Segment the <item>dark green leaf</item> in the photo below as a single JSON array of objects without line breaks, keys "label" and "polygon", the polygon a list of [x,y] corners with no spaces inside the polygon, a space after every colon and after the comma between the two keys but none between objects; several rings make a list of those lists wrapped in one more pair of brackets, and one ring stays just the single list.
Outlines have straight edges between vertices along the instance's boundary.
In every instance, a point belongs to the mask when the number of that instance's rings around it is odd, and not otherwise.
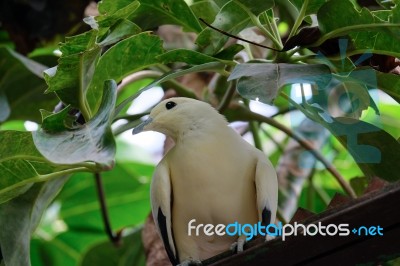
[{"label": "dark green leaf", "polygon": [[147,32],[145,32],[121,41],[112,47],[103,55],[101,57],[95,68],[93,77],[87,90],[87,99],[92,113],[98,109],[101,97],[103,84],[105,80],[112,79],[119,82],[126,76],[144,68],[158,63],[157,56],[161,55],[164,51],[162,46],[162,42],[159,37],[152,35]]},{"label": "dark green leaf", "polygon": [[5,47],[0,47],[0,122],[4,121],[7,119],[14,119],[29,120],[39,122],[40,118],[39,108],[43,108],[52,109],[58,101],[54,94],[44,94],[46,88],[46,84],[42,77],[42,72],[47,68]]},{"label": "dark green leaf", "polygon": [[[111,27],[117,23],[121,20],[127,19],[137,10],[140,5],[138,1],[123,2],[117,1],[106,1],[106,4],[100,5],[103,14],[95,18],[98,24],[98,26],[101,30],[105,28]],[[115,9],[116,6],[119,9]]]},{"label": "dark green leaf", "polygon": [[146,266],[146,261],[145,252],[142,243],[141,234],[142,230],[138,230],[122,238],[122,246],[117,248],[108,240],[91,247],[86,253],[82,260],[81,265],[84,266],[112,265],[129,266],[135,265],[136,266]]},{"label": "dark green leaf", "polygon": [[140,28],[135,24],[128,20],[124,19],[113,25],[109,30],[111,32],[98,44],[103,47],[106,46],[111,45],[119,41],[128,37],[139,33],[140,32]]},{"label": "dark green leaf", "polygon": [[[149,192],[150,178],[155,166],[141,164],[130,161],[123,163],[117,163],[113,169],[102,174],[102,179],[106,197],[107,206],[112,226],[115,231],[125,227],[140,224],[150,212],[150,205]],[[66,185],[58,198],[62,203],[60,212],[60,216],[67,224],[69,228],[73,228],[77,230],[84,227],[88,229],[95,230],[102,234],[104,226],[101,218],[100,207],[93,177],[93,175],[86,173],[80,173],[72,176],[70,181]]]},{"label": "dark green leaf", "polygon": [[219,7],[214,1],[210,0],[203,0],[201,1],[197,1],[193,3],[190,7],[196,17],[204,19],[206,22],[211,23],[214,21],[215,17],[219,11],[220,9]]},{"label": "dark green leaf", "polygon": [[298,83],[305,83],[318,84],[324,88],[329,82],[331,78],[329,68],[321,64],[310,65],[288,64],[256,63],[244,63],[236,66],[229,77],[227,81],[238,79],[237,88],[238,92],[244,97],[253,100],[258,100],[265,103],[270,104],[276,97],[280,88],[284,85]]},{"label": "dark green leaf", "polygon": [[165,64],[175,62],[182,62],[186,63],[190,65],[197,65],[212,62],[219,61],[219,60],[213,57],[192,50],[184,49],[177,49],[166,52],[162,55],[158,57],[159,61]]},{"label": "dark green leaf", "polygon": [[130,0],[121,0],[117,1],[111,0],[103,0],[99,2],[98,7],[100,14],[104,15],[108,14],[112,14],[125,7],[132,3],[132,1]]},{"label": "dark green leaf", "polygon": [[133,21],[137,23],[140,27],[146,30],[152,29],[165,24],[172,24],[182,26],[185,31],[200,32],[202,28],[192,11],[188,6],[185,1],[181,0],[161,0],[157,1],[147,0],[141,0],[139,9],[134,13],[133,17]]},{"label": "dark green leaf", "polygon": [[224,49],[220,52],[215,55],[215,57],[224,60],[233,60],[235,55],[244,49],[244,46],[239,44],[234,44]]},{"label": "dark green leaf", "polygon": [[[61,123],[49,122],[49,120],[54,118],[51,116],[46,117],[43,123],[44,127],[33,133],[33,138],[36,146],[41,153],[51,162],[61,164],[70,164],[81,163],[87,161],[91,161],[111,167],[113,163],[115,152],[115,142],[111,132],[110,125],[116,100],[116,83],[111,80],[105,82],[104,87],[104,92],[101,105],[97,114],[89,121],[85,124],[72,129],[65,127],[63,129]],[[65,118],[65,110],[58,114],[56,118],[61,119]]]},{"label": "dark green leaf", "polygon": [[70,105],[84,112],[85,118],[90,118],[90,116],[87,112],[85,93],[88,85],[91,79],[101,52],[101,48],[95,43],[96,39],[96,32],[94,29],[83,34],[68,38],[66,38],[66,42],[59,47],[62,53],[58,66],[45,71],[45,78],[48,85],[48,91],[54,91],[66,105]]},{"label": "dark green leaf", "polygon": [[391,74],[384,73],[376,71],[377,82],[378,88],[382,90],[388,94],[395,100],[399,103],[400,103],[400,77],[399,75]]},{"label": "dark green leaf", "polygon": [[[309,0],[308,3],[307,10],[306,8],[305,16],[311,15],[312,14],[316,14],[319,9],[323,4],[327,2],[327,0]],[[300,11],[304,3],[304,0],[290,0],[296,8]]]},{"label": "dark green leaf", "polygon": [[7,201],[27,191],[32,186],[33,182],[44,181],[44,175],[57,172],[56,168],[47,164],[45,159],[37,150],[33,142],[32,137],[30,132],[9,131],[0,131],[0,152],[1,156],[0,161],[0,203]]},{"label": "dark green leaf", "polygon": [[319,43],[323,40],[331,39],[331,38],[349,35],[352,41],[352,47],[350,51],[355,50],[359,52],[366,51],[373,53],[384,54],[390,55],[396,57],[400,57],[400,47],[398,44],[400,40],[400,6],[398,5],[390,11],[385,10],[372,12],[365,8],[359,9],[353,5],[352,1],[329,1],[320,8],[318,12],[318,19],[319,25],[322,35]]},{"label": "dark green leaf", "polygon": [[[256,1],[230,1],[221,8],[214,21],[211,25],[219,29],[227,32],[231,34],[236,35],[249,26],[251,20],[248,13],[253,13],[257,15],[273,7],[274,3],[273,1],[254,0]],[[203,50],[204,53],[214,55],[220,51],[227,41],[229,37],[218,32],[210,28],[205,28],[199,35],[196,42]]]},{"label": "dark green leaf", "polygon": [[[231,34],[236,35],[248,26],[251,20],[245,10],[243,10],[239,4],[233,1],[231,1],[224,5],[211,25],[219,29],[227,32]],[[218,53],[225,44],[229,37],[222,34],[210,28],[205,28],[198,36],[196,42],[203,50],[206,54],[210,54],[212,55]]]},{"label": "dark green leaf", "polygon": [[369,183],[369,179],[365,177],[355,177],[350,180],[350,184],[354,190],[357,195],[358,196],[364,195],[363,194],[365,190],[368,186]]},{"label": "dark green leaf", "polygon": [[50,181],[38,183],[32,186],[27,192],[20,196],[0,205],[0,244],[3,257],[6,265],[30,265],[30,236],[37,226],[47,206],[56,195],[64,184],[68,178],[66,177],[62,177]]},{"label": "dark green leaf", "polygon": [[275,3],[274,4],[274,0],[239,0],[236,2],[239,2],[244,6],[250,10],[254,15],[259,16],[261,13],[274,7]]},{"label": "dark green leaf", "polygon": [[325,126],[338,138],[351,154],[367,178],[379,177],[388,181],[394,181],[399,180],[400,177],[396,174],[400,172],[400,166],[397,162],[396,156],[400,153],[400,143],[388,133],[368,123],[348,118],[336,118],[333,123]]},{"label": "dark green leaf", "polygon": [[380,128],[366,122],[347,117],[333,117],[326,111],[315,103],[313,105],[305,104],[303,105],[306,109],[305,115],[327,128],[342,144],[350,153],[367,178],[379,177],[388,181],[395,181],[399,179],[399,176],[393,173],[400,171],[400,166],[396,161],[396,157],[400,150],[400,145],[395,138]]}]

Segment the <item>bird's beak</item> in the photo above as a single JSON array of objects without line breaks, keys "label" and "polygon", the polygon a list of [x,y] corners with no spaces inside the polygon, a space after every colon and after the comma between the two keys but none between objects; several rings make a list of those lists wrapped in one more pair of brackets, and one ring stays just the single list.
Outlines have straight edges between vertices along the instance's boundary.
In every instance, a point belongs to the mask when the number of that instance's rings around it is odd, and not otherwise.
[{"label": "bird's beak", "polygon": [[132,134],[134,135],[139,133],[143,131],[144,131],[145,128],[144,127],[152,122],[153,120],[150,116],[148,119],[144,121],[133,129]]}]

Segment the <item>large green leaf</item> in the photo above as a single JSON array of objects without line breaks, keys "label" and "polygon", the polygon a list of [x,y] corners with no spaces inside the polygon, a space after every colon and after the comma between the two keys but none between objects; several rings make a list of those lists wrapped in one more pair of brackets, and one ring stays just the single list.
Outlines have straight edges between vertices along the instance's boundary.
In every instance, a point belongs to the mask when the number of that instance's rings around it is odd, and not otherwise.
[{"label": "large green leaf", "polygon": [[54,94],[44,94],[46,88],[46,84],[42,77],[42,73],[46,68],[46,67],[35,62],[5,47],[0,47],[0,122],[10,119],[14,119],[29,120],[39,122],[40,120],[40,114],[38,110],[40,108],[52,109],[58,101]]},{"label": "large green leaf", "polygon": [[[250,18],[240,7],[237,3],[232,1],[224,5],[214,20],[212,26],[225,31],[231,34],[237,34],[248,26],[250,22]],[[229,37],[226,36],[209,28],[205,28],[198,36],[196,42],[198,46],[202,48],[205,53],[210,54],[214,54],[218,52],[223,46],[227,41]]]},{"label": "large green leaf", "polygon": [[[123,39],[140,32],[139,26],[126,19],[138,8],[139,4],[137,1],[131,3],[122,9],[109,12],[103,10],[104,14],[94,18],[84,20],[94,28],[82,34],[71,37],[67,37],[65,42],[59,46],[62,53],[58,66],[49,69],[45,71],[45,75],[46,81],[49,87],[47,91],[54,91],[64,103],[78,109],[82,112],[86,120],[90,119],[95,110],[91,110],[87,102],[86,96],[89,85],[91,82],[101,55],[102,48],[116,43]],[[101,97],[102,84],[107,79],[102,79],[98,88],[100,91],[97,96]],[[112,9],[113,4],[108,2],[104,3],[105,7]]]},{"label": "large green leaf", "polygon": [[97,114],[89,121],[83,125],[78,125],[73,128],[67,127],[61,123],[56,122],[65,119],[66,111],[64,110],[57,114],[48,116],[44,119],[42,128],[33,133],[34,143],[43,156],[53,163],[62,164],[75,164],[87,161],[92,161],[107,167],[112,167],[114,161],[115,149],[115,143],[110,126],[116,99],[116,84],[114,80],[109,80],[104,83],[104,91],[102,99],[102,103]]},{"label": "large green leaf", "polygon": [[108,79],[112,79],[117,82],[121,81],[124,77],[141,69],[157,64],[158,62],[157,56],[161,55],[164,51],[162,46],[162,42],[160,38],[147,32],[144,32],[121,41],[112,47],[105,53],[101,57],[94,72],[93,78],[90,83],[86,96],[91,110],[93,112],[97,110],[100,102],[102,91],[103,82]]},{"label": "large green leaf", "polygon": [[376,176],[389,181],[395,181],[400,178],[394,174],[400,171],[400,166],[396,161],[396,157],[400,150],[400,143],[392,136],[380,128],[366,122],[348,117],[333,117],[316,103],[312,104],[304,103],[305,110],[302,111],[306,116],[322,125],[330,131],[346,148],[364,173],[366,177],[371,178]]},{"label": "large green leaf", "polygon": [[[61,266],[78,265],[91,265],[103,257],[103,264],[110,265],[124,265],[124,259],[128,263],[134,258],[143,259],[137,253],[140,249],[140,241],[132,242],[129,235],[123,238],[123,247],[116,248],[112,247],[105,233],[93,175],[81,173],[77,173],[71,177],[55,200],[53,206],[60,206],[59,212],[55,218],[65,224],[67,230],[61,234],[51,235],[51,239],[46,238],[40,239],[40,232],[46,229],[46,223],[54,224],[53,220],[44,221],[34,239],[34,258],[42,265],[57,265]],[[105,172],[102,176],[107,206],[112,227],[115,232],[123,228],[140,225],[150,212],[149,186],[150,182],[150,177],[154,170],[154,166],[136,163],[130,158],[125,158],[124,162],[118,162],[111,171]],[[109,264],[104,261],[119,261],[120,264]],[[104,250],[105,246],[110,248],[109,252]],[[40,250],[39,255],[35,251]],[[106,260],[103,256],[109,256]],[[128,233],[129,228],[124,233]]]},{"label": "large green leaf", "polygon": [[6,266],[19,265],[31,265],[30,260],[30,244],[31,234],[37,226],[48,204],[56,195],[67,180],[68,178],[65,176],[60,178],[55,179],[45,182],[35,184],[24,194],[0,205],[0,245],[5,264]]},{"label": "large green leaf", "polygon": [[[273,7],[275,1],[254,0],[256,1],[230,1],[223,6],[215,18],[212,26],[232,34],[236,35],[249,26],[251,21],[249,14],[250,13],[257,15]],[[196,42],[203,50],[207,54],[215,54],[220,51],[227,41],[229,37],[222,34],[210,28],[205,28],[199,35]]]},{"label": "large green leaf", "polygon": [[400,103],[400,75],[390,74],[380,72],[376,71],[377,82],[378,88],[382,90],[388,94],[399,103]]},{"label": "large green leaf", "polygon": [[330,71],[327,66],[320,64],[311,65],[285,64],[281,63],[277,64],[267,63],[244,63],[236,66],[227,80],[234,80],[238,79],[237,88],[238,92],[244,97],[253,100],[257,100],[269,104],[275,99],[279,91],[279,89],[285,85],[297,83],[306,83],[317,84],[324,88],[330,81]]},{"label": "large green leaf", "polygon": [[400,170],[400,166],[397,162],[396,156],[400,153],[400,143],[388,133],[368,123],[348,118],[338,118],[326,127],[338,138],[351,154],[365,175],[370,178],[377,176],[388,181],[394,181],[399,180],[400,177],[393,173],[398,173]]},{"label": "large green leaf", "polygon": [[167,24],[172,24],[182,26],[185,31],[200,32],[202,28],[197,19],[194,15],[192,11],[188,6],[184,0],[160,0],[156,1],[148,0],[140,0],[140,6],[133,16],[133,21],[137,23],[140,27],[146,30],[150,30],[159,26]]},{"label": "large green leaf", "polygon": [[45,78],[48,85],[48,91],[56,92],[60,99],[65,103],[81,110],[84,114],[86,119],[90,118],[90,114],[87,110],[85,94],[86,89],[91,79],[101,52],[101,48],[96,43],[96,32],[94,29],[83,34],[68,38],[66,38],[66,42],[59,47],[62,53],[58,66],[49,69],[45,71]]},{"label": "large green leaf", "polygon": [[[309,0],[308,3],[305,13],[305,16],[311,15],[312,14],[316,14],[317,12],[323,4],[327,2],[327,0]],[[302,0],[293,0],[289,1],[292,2],[295,7],[299,10],[301,9],[304,3],[304,1]]]},{"label": "large green leaf", "polygon": [[398,5],[389,11],[385,10],[372,12],[365,8],[359,9],[353,5],[352,1],[329,1],[320,8],[317,15],[319,25],[322,35],[320,39],[317,43],[321,43],[322,41],[336,37],[344,36],[348,35],[352,41],[352,47],[350,51],[356,51],[360,53],[364,51],[368,51],[374,53],[391,55],[396,57],[400,57],[400,47],[398,44],[400,40],[400,6]]},{"label": "large green leaf", "polygon": [[73,171],[76,168],[83,170],[83,168],[73,167],[69,170],[64,170],[65,168],[51,165],[47,161],[38,151],[35,146],[30,132],[8,131],[0,131],[0,155],[0,203],[5,202],[27,191],[32,186],[34,182],[41,182],[53,177],[61,176],[65,172]]},{"label": "large green leaf", "polygon": [[[149,188],[149,183],[154,167],[129,161],[124,163],[117,163],[112,171],[107,171],[102,174],[102,180],[104,187],[109,215],[113,229],[118,230],[128,226],[138,225],[143,221],[150,211]],[[64,188],[57,199],[62,202],[60,213],[60,218],[64,220],[69,227],[78,230],[81,228],[90,228],[104,234],[104,226],[101,218],[100,207],[93,177],[94,176],[87,173],[80,173],[74,175]]]},{"label": "large green leaf", "polygon": [[200,0],[202,1],[197,1],[193,3],[190,7],[193,12],[197,18],[201,18],[210,23],[212,23],[212,22],[218,13],[220,9],[219,7],[214,1],[210,0]]},{"label": "large green leaf", "polygon": [[137,230],[122,238],[122,246],[115,248],[110,241],[106,241],[98,244],[90,248],[86,253],[81,263],[82,266],[114,265],[125,266],[146,266],[146,258],[144,249],[142,243],[142,237],[141,230]]}]

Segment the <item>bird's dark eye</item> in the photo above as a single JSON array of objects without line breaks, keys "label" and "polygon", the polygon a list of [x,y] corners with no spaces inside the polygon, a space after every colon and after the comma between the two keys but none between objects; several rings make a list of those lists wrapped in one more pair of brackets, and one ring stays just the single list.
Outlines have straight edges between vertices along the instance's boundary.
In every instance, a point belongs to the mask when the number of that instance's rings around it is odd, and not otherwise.
[{"label": "bird's dark eye", "polygon": [[176,106],[178,104],[174,103],[176,102],[170,101],[166,103],[166,109],[169,110]]}]

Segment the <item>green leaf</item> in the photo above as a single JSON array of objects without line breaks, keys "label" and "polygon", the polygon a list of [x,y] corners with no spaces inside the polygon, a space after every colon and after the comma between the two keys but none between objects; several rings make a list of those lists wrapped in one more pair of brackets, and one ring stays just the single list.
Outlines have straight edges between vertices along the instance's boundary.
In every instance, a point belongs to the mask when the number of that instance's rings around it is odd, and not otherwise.
[{"label": "green leaf", "polygon": [[235,55],[244,49],[244,46],[239,44],[234,44],[224,49],[220,52],[215,55],[215,57],[224,60],[233,60]]},{"label": "green leaf", "polygon": [[49,181],[35,184],[24,194],[0,205],[0,229],[0,245],[2,254],[4,258],[5,265],[31,265],[30,260],[30,236],[37,226],[41,218],[43,213],[52,199],[56,196],[60,189],[68,179],[66,176]]},{"label": "green leaf", "polygon": [[121,40],[133,35],[140,33],[141,29],[135,24],[128,20],[124,19],[122,20],[121,20],[116,23],[109,29],[110,33],[107,35],[105,37],[99,44],[102,47],[114,44]]},{"label": "green leaf", "polygon": [[112,26],[118,23],[118,21],[127,19],[137,10],[140,5],[139,1],[131,1],[127,2],[121,1],[107,1],[98,6],[101,11],[102,15],[98,16],[95,18],[98,24],[98,28],[100,28],[100,31]]},{"label": "green leaf", "polygon": [[27,160],[38,161],[46,161],[40,154],[34,146],[31,134],[29,132],[7,131],[0,131],[0,144],[1,142],[0,151],[1,156],[0,161],[0,203],[7,201],[27,191],[31,186],[35,179],[39,179],[40,177],[33,165]]},{"label": "green leaf", "polygon": [[110,79],[120,82],[125,76],[147,67],[157,64],[158,62],[157,56],[161,55],[164,51],[162,46],[162,42],[159,37],[152,35],[148,32],[144,32],[119,42],[102,55],[96,66],[93,77],[87,90],[86,96],[92,113],[98,109],[102,93],[102,87],[105,80]]},{"label": "green leaf", "polygon": [[101,52],[101,47],[96,44],[96,30],[92,30],[85,33],[72,37],[66,38],[66,42],[59,47],[62,53],[58,66],[49,69],[44,72],[46,81],[48,85],[48,91],[56,92],[58,96],[65,104],[73,106],[81,111],[87,120],[91,117],[86,105],[85,93],[88,85],[91,79]]},{"label": "green leaf", "polygon": [[103,15],[110,14],[112,14],[122,9],[132,3],[132,1],[130,0],[121,0],[117,1],[111,0],[103,0],[99,2],[98,7],[99,13]]},{"label": "green leaf", "polygon": [[254,15],[258,16],[262,13],[274,7],[275,5],[274,0],[236,0],[236,1],[241,3],[244,6],[250,10]]},{"label": "green leaf", "polygon": [[141,235],[142,231],[141,230],[137,230],[122,238],[122,246],[115,248],[112,243],[108,240],[97,244],[93,246],[88,250],[83,258],[80,265],[85,266],[112,265],[129,266],[133,265],[138,266],[146,266],[146,258],[144,248],[143,248]]},{"label": "green leaf", "polygon": [[317,43],[319,44],[328,39],[348,35],[352,41],[352,48],[347,52],[355,51],[359,53],[366,51],[373,53],[391,55],[395,57],[400,57],[400,47],[398,43],[400,40],[400,6],[398,5],[390,11],[385,10],[372,12],[365,8],[359,9],[352,4],[351,1],[329,1],[320,8],[317,15],[319,25],[322,35],[320,39]]},{"label": "green leaf", "polygon": [[212,23],[220,9],[219,7],[214,1],[210,0],[200,0],[202,1],[197,1],[193,3],[190,7],[194,14],[197,18],[201,18],[210,23]]},{"label": "green leaf", "polygon": [[[211,25],[219,29],[227,32],[231,34],[236,35],[250,24],[250,19],[247,13],[242,9],[240,5],[233,1],[231,1],[224,5],[221,9],[215,18],[213,23]],[[210,54],[214,54],[220,51],[227,41],[228,41],[229,37],[222,34],[210,28],[205,28],[198,36],[196,42],[199,47],[202,48],[204,53]]]},{"label": "green leaf", "polygon": [[395,100],[399,103],[400,103],[400,77],[399,75],[383,73],[378,71],[376,71],[377,82],[378,88],[382,90],[388,94]]},{"label": "green leaf", "polygon": [[322,125],[330,131],[342,144],[352,156],[367,178],[371,178],[376,176],[391,182],[399,179],[400,177],[394,174],[400,171],[400,166],[396,161],[396,157],[400,150],[400,145],[395,138],[380,128],[363,121],[347,117],[338,117],[334,118],[326,111],[315,103],[311,105],[306,103],[303,105],[307,111],[302,111],[306,116]]},{"label": "green leaf", "polygon": [[176,49],[167,52],[157,58],[164,64],[175,62],[182,62],[186,63],[190,65],[197,65],[211,62],[220,61],[220,60],[210,56],[192,50],[186,49]]},{"label": "green leaf", "polygon": [[[115,152],[115,142],[111,130],[110,125],[116,100],[116,83],[111,80],[105,82],[104,87],[104,92],[101,105],[97,114],[89,121],[85,124],[74,128],[68,128],[58,123],[47,121],[55,117],[49,116],[45,118],[42,128],[33,133],[34,143],[43,156],[53,163],[62,164],[75,164],[87,161],[92,161],[109,167],[113,164]],[[56,119],[64,119],[66,114],[65,109],[57,115]]]},{"label": "green leaf", "polygon": [[257,100],[269,104],[273,102],[277,95],[280,88],[287,84],[304,83],[318,84],[323,87],[330,82],[330,71],[328,67],[322,64],[308,65],[290,64],[254,63],[244,63],[236,66],[229,77],[227,81],[238,79],[237,88],[239,94],[248,99]]},{"label": "green leaf", "polygon": [[369,181],[368,178],[364,177],[355,177],[350,180],[350,184],[354,190],[357,195],[358,196],[364,195],[363,194],[364,192],[368,186]]},{"label": "green leaf", "polygon": [[39,122],[40,118],[39,108],[43,108],[52,109],[58,101],[54,94],[44,94],[46,88],[46,84],[42,77],[42,72],[47,68],[5,47],[0,47],[0,123],[8,119],[14,119],[29,120]]},{"label": "green leaf", "polygon": [[399,175],[393,174],[400,172],[400,166],[397,162],[396,156],[398,156],[400,149],[400,143],[388,133],[368,123],[350,118],[336,118],[333,123],[325,125],[335,135],[351,154],[368,179],[376,176],[391,182],[396,181],[400,179]]},{"label": "green leaf", "polygon": [[[273,7],[274,3],[273,1],[254,0],[256,1],[230,1],[223,6],[215,18],[213,23],[211,25],[219,29],[227,32],[231,34],[236,35],[249,26],[251,20],[248,12],[251,12],[257,15]],[[200,48],[202,48],[204,53],[213,55],[219,52],[229,38],[229,37],[218,32],[210,28],[205,28],[199,35],[196,41]]]},{"label": "green leaf", "polygon": [[[107,259],[103,257],[104,261],[117,260],[123,265],[124,259],[128,263],[135,258],[142,258],[136,252],[140,246],[139,240],[133,244],[130,240],[131,233],[123,238],[123,246],[117,249],[111,248],[107,253],[103,248],[109,241],[105,233],[93,175],[86,173],[77,173],[71,177],[55,200],[52,207],[61,206],[54,220],[61,221],[66,225],[67,231],[60,234],[56,232],[49,232],[50,237],[45,238],[39,242],[37,238],[42,236],[47,224],[53,225],[55,221],[51,220],[45,221],[41,224],[35,238],[36,249],[41,251],[37,260],[42,261],[43,265],[90,265],[103,256],[111,256]],[[155,166],[133,162],[128,156],[122,164],[120,160],[113,169],[102,174],[106,201],[112,227],[115,232],[132,225],[136,227],[141,224],[150,212],[149,187],[152,174]],[[130,243],[129,252],[123,248]],[[100,263],[107,265],[116,265],[105,263]],[[128,233],[129,228],[123,232]],[[92,257],[97,254],[97,258]]]},{"label": "green leaf", "polygon": [[[126,227],[140,224],[150,212],[149,185],[154,166],[129,161],[122,163],[118,162],[112,170],[102,173],[102,180],[104,187],[108,212],[110,216],[111,224],[114,230],[119,230]],[[70,229],[78,230],[83,227],[98,231],[99,233],[104,234],[104,226],[101,217],[100,207],[94,181],[93,175],[86,173],[81,173],[73,175],[57,199],[62,203],[60,211],[60,218],[63,219]]]},{"label": "green leaf", "polygon": [[[305,15],[306,16],[313,14],[317,14],[318,11],[323,4],[327,2],[327,0],[309,0],[309,2],[306,10]],[[304,1],[305,0],[290,0],[297,9],[299,10],[302,8]]]},{"label": "green leaf", "polygon": [[139,9],[134,13],[133,17],[133,21],[137,23],[140,27],[146,30],[149,30],[165,24],[170,24],[182,26],[185,31],[189,31],[199,33],[202,29],[202,28],[192,11],[188,6],[185,1],[181,0],[160,0],[156,1],[148,0],[141,0]]}]

